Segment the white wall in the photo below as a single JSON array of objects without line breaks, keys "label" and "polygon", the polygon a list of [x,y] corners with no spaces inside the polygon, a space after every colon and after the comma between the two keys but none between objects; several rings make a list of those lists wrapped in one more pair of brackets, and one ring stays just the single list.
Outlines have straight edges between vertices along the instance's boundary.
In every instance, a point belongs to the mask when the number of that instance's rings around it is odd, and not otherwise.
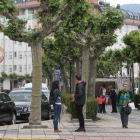
[{"label": "white wall", "polygon": [[10,90],[10,79],[8,78],[6,78],[3,83],[3,89]]}]

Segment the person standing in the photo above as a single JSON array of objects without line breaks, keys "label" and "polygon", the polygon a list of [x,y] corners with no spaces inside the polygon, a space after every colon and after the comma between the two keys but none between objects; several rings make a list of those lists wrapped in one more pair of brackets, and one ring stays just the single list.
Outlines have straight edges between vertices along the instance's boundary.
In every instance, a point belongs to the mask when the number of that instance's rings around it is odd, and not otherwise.
[{"label": "person standing", "polygon": [[109,91],[108,95],[109,95],[112,101],[112,112],[110,113],[117,113],[116,103],[117,99],[117,96],[115,91],[112,86],[110,86],[108,87]]},{"label": "person standing", "polygon": [[76,75],[76,78],[75,79],[77,83],[76,86],[76,91],[74,95],[71,96],[75,98],[76,112],[77,116],[79,120],[79,127],[76,131],[75,129],[75,132],[81,132],[81,131],[85,132],[85,128],[84,117],[82,111],[82,109],[85,103],[85,90],[86,82],[85,82],[81,80],[81,76],[80,75]]},{"label": "person standing", "polygon": [[3,92],[3,87],[1,85],[1,92]]},{"label": "person standing", "polygon": [[99,100],[98,113],[102,113],[102,109],[103,99],[101,94],[99,98],[97,96],[98,101]]},{"label": "person standing", "polygon": [[58,120],[60,116],[61,110],[61,98],[62,100],[61,86],[59,82],[60,81],[55,81],[52,83],[51,94],[50,92],[50,97],[52,97],[54,102],[53,106],[54,108],[54,113],[53,122],[54,128],[54,132],[63,132],[59,130],[58,127]]},{"label": "person standing", "polygon": [[[107,96],[107,91],[106,86],[107,85],[103,84],[99,91],[99,96],[102,95],[104,101],[105,101],[106,96]],[[105,109],[105,102],[104,103],[103,101],[102,107],[102,111],[103,113],[107,113]]]},{"label": "person standing", "polygon": [[118,94],[117,103],[118,101],[118,113],[120,113],[121,117],[122,127],[124,128],[128,128],[128,115],[126,113],[124,108],[129,104],[127,103],[130,103],[131,102],[133,97],[132,96],[132,92],[128,90],[128,84],[123,84],[123,90],[121,90]]}]

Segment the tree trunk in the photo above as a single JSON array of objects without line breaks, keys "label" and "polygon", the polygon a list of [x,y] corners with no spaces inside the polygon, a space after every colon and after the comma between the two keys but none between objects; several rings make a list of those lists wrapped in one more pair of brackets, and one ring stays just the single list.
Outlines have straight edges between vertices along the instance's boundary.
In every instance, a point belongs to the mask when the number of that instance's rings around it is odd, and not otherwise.
[{"label": "tree trunk", "polygon": [[89,77],[88,79],[89,73],[89,48],[85,47],[83,47],[82,50],[82,80],[86,82],[85,95],[85,104],[83,108],[84,119],[85,118],[86,120],[86,109],[87,99],[88,85],[88,81]]},{"label": "tree trunk", "polygon": [[63,93],[69,93],[68,79],[67,76],[66,72],[65,67],[64,65],[60,65],[61,70],[62,74],[63,84]]},{"label": "tree trunk", "polygon": [[121,76],[122,74],[122,61],[120,61],[119,64],[119,69]]},{"label": "tree trunk", "polygon": [[29,118],[29,125],[41,125],[41,97],[42,81],[42,69],[41,52],[41,42],[36,42],[32,41],[31,43],[32,55],[33,73],[32,80],[32,95],[31,108],[31,112]]},{"label": "tree trunk", "polygon": [[72,61],[72,66],[71,64],[72,68],[71,66],[72,70],[71,75],[71,91],[73,95],[75,91],[75,69],[74,65],[75,61]]},{"label": "tree trunk", "polygon": [[89,97],[91,98],[95,98],[95,92],[96,78],[96,66],[97,62],[96,64],[97,60],[91,59],[90,58],[89,67]]},{"label": "tree trunk", "polygon": [[132,71],[132,92],[134,95],[134,64],[132,62],[132,67],[131,65]]},{"label": "tree trunk", "polygon": [[129,74],[129,62],[127,60],[127,74]]},{"label": "tree trunk", "polygon": [[81,75],[82,73],[82,64],[80,58],[76,59],[76,74],[77,74]]}]

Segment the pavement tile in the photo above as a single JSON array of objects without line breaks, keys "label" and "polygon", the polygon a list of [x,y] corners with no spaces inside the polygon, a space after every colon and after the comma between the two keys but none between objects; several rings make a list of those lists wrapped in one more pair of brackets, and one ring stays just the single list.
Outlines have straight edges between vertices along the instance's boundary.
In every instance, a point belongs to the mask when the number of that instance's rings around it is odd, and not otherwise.
[{"label": "pavement tile", "polygon": [[104,140],[103,137],[89,137],[89,140]]},{"label": "pavement tile", "polygon": [[71,140],[75,140],[76,139],[72,136],[60,136],[60,138],[65,139]]},{"label": "pavement tile", "polygon": [[75,140],[90,140],[89,137],[84,137],[78,136],[80,137],[75,137]]},{"label": "pavement tile", "polygon": [[132,138],[126,137],[118,137],[117,136],[118,140],[132,140]]}]

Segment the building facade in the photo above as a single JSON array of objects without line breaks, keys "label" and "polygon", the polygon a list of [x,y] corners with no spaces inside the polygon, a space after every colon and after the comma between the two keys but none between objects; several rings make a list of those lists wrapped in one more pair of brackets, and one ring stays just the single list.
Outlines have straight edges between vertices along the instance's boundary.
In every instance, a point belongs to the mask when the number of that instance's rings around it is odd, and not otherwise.
[{"label": "building facade", "polygon": [[[11,73],[15,73],[19,75],[31,74],[32,72],[32,60],[31,47],[29,47],[27,43],[23,42],[19,42],[10,40],[8,37],[3,35],[3,33],[0,33],[0,46],[4,47],[5,55],[3,62],[0,63],[0,75],[1,77],[1,72],[5,72],[8,76]],[[39,3],[37,1],[31,0],[14,0],[14,2],[16,5],[19,12],[19,18],[23,18],[27,20],[28,20],[26,27],[26,28],[30,28],[39,27],[39,25],[37,25],[37,19],[35,15],[38,11],[39,7]],[[9,78],[7,78],[4,80],[3,87],[4,89],[9,90],[11,89],[11,83]],[[21,81],[20,83],[17,76],[17,79],[14,80],[14,88],[18,88],[22,86],[23,85]],[[6,25],[7,19],[4,18],[6,17],[0,16],[0,21]],[[1,86],[3,84],[1,83],[0,83]]]}]

